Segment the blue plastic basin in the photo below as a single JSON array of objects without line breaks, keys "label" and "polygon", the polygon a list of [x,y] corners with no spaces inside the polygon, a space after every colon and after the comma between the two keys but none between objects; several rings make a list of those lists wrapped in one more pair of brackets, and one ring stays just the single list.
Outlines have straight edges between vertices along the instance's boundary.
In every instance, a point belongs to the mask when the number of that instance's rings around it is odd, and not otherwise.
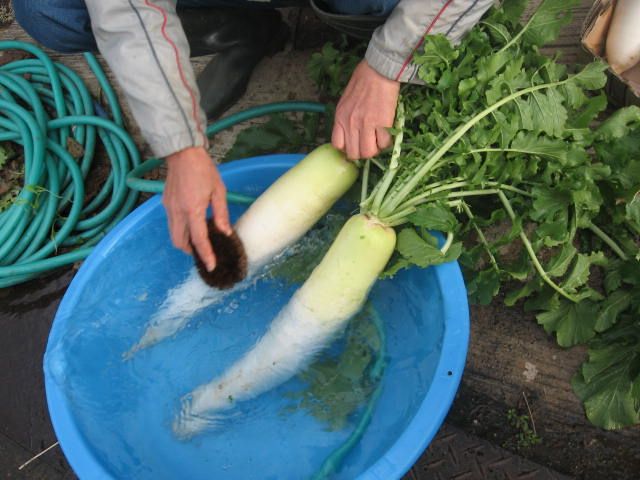
[{"label": "blue plastic basin", "polygon": [[[272,282],[258,282],[251,290],[196,315],[187,328],[150,349],[139,352],[132,360],[124,361],[121,356],[140,336],[148,320],[171,288],[187,276],[193,260],[172,247],[159,195],[137,208],[101,241],[76,275],[57,311],[44,360],[45,384],[50,415],[61,446],[72,468],[80,478],[201,479],[298,479],[312,476],[327,455],[347,437],[353,425],[340,432],[332,432],[302,409],[285,414],[287,383],[253,401],[238,420],[186,442],[174,438],[170,426],[181,396],[219,373],[254,343],[292,292]],[[386,330],[388,363],[383,380],[383,389],[370,424],[358,445],[349,452],[335,478],[388,480],[402,477],[433,438],[448,412],[463,373],[469,336],[469,322],[466,292],[459,267],[455,262],[433,268],[406,270],[392,280],[378,281],[369,298],[381,317]],[[256,196],[302,157],[298,155],[274,155],[228,163],[219,168],[229,190]],[[245,208],[232,204],[230,211],[234,220]],[[270,299],[266,306],[254,299]]]}]

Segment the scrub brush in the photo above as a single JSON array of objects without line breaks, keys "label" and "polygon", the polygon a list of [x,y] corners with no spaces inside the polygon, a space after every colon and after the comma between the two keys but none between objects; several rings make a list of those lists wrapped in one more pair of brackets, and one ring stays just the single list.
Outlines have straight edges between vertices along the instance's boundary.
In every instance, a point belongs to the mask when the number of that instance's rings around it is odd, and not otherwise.
[{"label": "scrub brush", "polygon": [[208,223],[208,236],[216,257],[216,266],[213,270],[209,272],[196,250],[192,245],[193,254],[196,266],[201,277],[205,283],[212,287],[220,289],[228,289],[246,277],[248,264],[247,257],[242,243],[235,230],[228,236],[220,231],[216,226],[212,218]]}]

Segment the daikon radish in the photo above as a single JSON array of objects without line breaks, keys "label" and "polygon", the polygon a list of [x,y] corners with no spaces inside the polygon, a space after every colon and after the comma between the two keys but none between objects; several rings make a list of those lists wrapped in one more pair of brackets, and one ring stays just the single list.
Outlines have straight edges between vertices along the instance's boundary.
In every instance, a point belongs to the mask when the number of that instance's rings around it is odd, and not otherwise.
[{"label": "daikon radish", "polygon": [[279,178],[263,193],[255,201],[239,219],[234,227],[244,246],[248,261],[248,274],[245,280],[232,289],[223,291],[213,289],[204,283],[194,268],[180,285],[171,289],[156,313],[151,319],[141,338],[124,356],[129,357],[137,351],[148,347],[181,330],[195,314],[204,308],[221,301],[229,294],[247,287],[262,267],[304,235],[354,183],[358,176],[358,169],[353,162],[349,162],[344,154],[327,143],[317,148]]},{"label": "daikon radish", "polygon": [[606,51],[607,61],[614,72],[621,73],[629,69],[640,62],[640,0],[617,0],[608,32],[606,40]]},{"label": "daikon radish", "polygon": [[199,387],[183,399],[181,411],[174,422],[173,429],[178,437],[188,438],[207,428],[214,427],[224,418],[224,412],[234,407],[237,402],[253,398],[288,380],[308,364],[346,325],[349,319],[358,312],[364,303],[371,288],[386,265],[395,248],[396,236],[394,229],[383,225],[371,217],[359,214],[351,217],[343,227],[323,259],[271,324],[266,334],[245,354],[219,377]]}]

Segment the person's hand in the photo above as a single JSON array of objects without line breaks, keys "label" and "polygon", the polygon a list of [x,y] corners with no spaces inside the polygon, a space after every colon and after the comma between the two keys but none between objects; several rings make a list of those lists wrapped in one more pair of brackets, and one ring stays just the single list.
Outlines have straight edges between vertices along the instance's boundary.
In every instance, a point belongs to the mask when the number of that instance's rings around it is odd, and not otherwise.
[{"label": "person's hand", "polygon": [[362,158],[370,158],[376,155],[383,149],[391,146],[391,137],[387,129],[393,125],[399,94],[400,82],[389,79],[376,72],[364,59],[355,69],[345,90],[337,106],[332,136],[332,144],[338,149],[344,151],[349,159],[354,160]]},{"label": "person's hand", "polygon": [[226,197],[226,189],[215,164],[204,147],[191,147],[166,157],[168,172],[162,201],[167,213],[172,243],[186,253],[192,253],[191,243],[209,271],[215,269],[216,259],[208,237],[208,231],[206,223],[206,210],[211,204],[215,223],[219,230],[229,235],[232,231],[230,225]]}]

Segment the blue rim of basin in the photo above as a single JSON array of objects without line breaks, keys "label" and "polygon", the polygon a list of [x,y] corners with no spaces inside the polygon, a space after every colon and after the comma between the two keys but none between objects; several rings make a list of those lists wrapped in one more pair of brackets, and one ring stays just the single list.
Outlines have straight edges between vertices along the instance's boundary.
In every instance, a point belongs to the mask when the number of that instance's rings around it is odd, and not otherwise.
[{"label": "blue rim of basin", "polygon": [[[465,364],[469,339],[469,312],[466,289],[461,271],[456,261],[432,267],[441,292],[447,292],[441,297],[445,324],[441,352],[431,385],[419,408],[408,426],[381,458],[358,476],[358,480],[388,480],[401,477],[410,469],[430,443],[442,424],[452,404],[460,382]],[[50,374],[45,353],[44,363],[45,388],[48,407],[53,426],[63,452],[74,471],[80,478],[113,479],[88,446],[74,419],[71,407],[63,392]],[[59,306],[47,344],[47,351],[56,344],[61,333],[58,319],[64,318],[73,312],[85,285],[85,278],[90,278],[110,252],[126,234],[161,203],[161,195],[155,195],[133,211],[102,239],[83,263],[68,288]],[[224,164],[218,167],[222,176],[252,170],[257,166],[290,168],[304,156],[297,154],[283,154],[255,157]]]}]

